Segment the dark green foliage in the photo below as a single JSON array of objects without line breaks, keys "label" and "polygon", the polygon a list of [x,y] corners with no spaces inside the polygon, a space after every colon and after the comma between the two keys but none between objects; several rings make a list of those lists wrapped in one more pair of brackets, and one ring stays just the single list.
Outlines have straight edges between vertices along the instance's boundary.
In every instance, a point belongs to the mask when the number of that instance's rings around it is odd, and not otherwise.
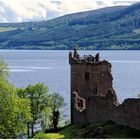
[{"label": "dark green foliage", "polygon": [[[48,90],[47,85],[46,87],[43,83],[39,83],[35,85],[28,85],[28,87],[24,89],[19,88],[18,90],[17,88],[17,95],[21,98],[30,100],[30,105],[29,105],[31,109],[31,113],[32,119],[31,121],[27,122],[28,132],[28,137],[33,137],[34,133],[34,125],[35,125],[37,120],[40,119],[40,115],[43,110],[47,105],[47,100],[48,102],[47,96],[48,96],[47,94]],[[31,136],[29,130],[29,129],[31,129]]]},{"label": "dark green foliage", "polygon": [[136,96],[138,96],[139,99],[140,97],[140,93]]},{"label": "dark green foliage", "polygon": [[[38,83],[34,85],[28,85],[25,89],[21,88],[18,88],[17,90],[17,94],[20,98],[27,99],[30,101],[30,105],[29,106],[31,109],[31,120],[26,122],[27,128],[28,137],[33,137],[34,135],[34,128],[35,124],[40,124],[42,128],[43,132],[44,131],[48,128],[52,128],[53,126],[53,111],[56,111],[60,109],[63,104],[64,100],[63,99],[60,95],[55,93],[49,95],[48,88],[45,84],[41,83]],[[31,134],[30,132],[31,129]]]},{"label": "dark green foliage", "polygon": [[0,81],[5,81],[8,75],[8,71],[7,62],[6,64],[4,60],[0,60]]},{"label": "dark green foliage", "polygon": [[[45,107],[41,114],[41,125],[43,130],[46,131],[46,129],[51,128],[52,128],[56,129],[59,124],[60,120],[61,120],[61,116],[60,109],[63,105],[64,103],[64,98],[62,97],[57,93],[52,93],[54,94],[49,94],[47,102],[48,103],[46,109]],[[55,113],[57,112],[60,114],[57,116],[53,113]],[[57,125],[55,127],[55,125],[57,121]]]},{"label": "dark green foliage", "polygon": [[[21,134],[25,136],[27,134],[28,137],[33,137],[34,133],[34,127],[36,123],[41,125],[44,131],[47,127],[48,128],[52,127],[53,123],[53,117],[52,112],[55,111],[59,110],[63,104],[63,99],[60,95],[55,93],[51,94],[48,94],[48,88],[45,84],[41,83],[38,83],[34,85],[29,85],[25,88],[21,88],[15,89],[13,85],[8,82],[7,77],[8,73],[7,64],[2,60],[0,60],[0,138],[20,138]],[[48,121],[45,119],[48,118]]]},{"label": "dark green foliage", "polygon": [[[94,124],[89,124],[71,125],[64,128],[64,129],[57,132],[50,132],[45,134],[40,132],[37,134],[36,134],[35,138],[55,138],[53,139],[57,138],[71,139],[75,138],[73,139],[93,138],[109,138],[107,139],[114,138],[122,138],[120,139],[129,138],[140,138],[140,133],[139,131],[125,126],[119,125],[113,122],[109,122],[111,121],[107,122],[102,122]],[[97,128],[102,128],[100,129],[104,130],[103,134],[97,135],[96,134],[95,130],[97,130]]]},{"label": "dark green foliage", "polygon": [[0,32],[0,48],[24,49],[73,49],[73,44],[77,43],[80,47],[80,49],[140,49],[140,30],[139,32],[140,26],[140,3],[129,6],[121,6],[105,8],[86,12],[81,12],[79,13],[66,15],[58,18],[47,21],[35,22],[18,23],[12,24],[0,24],[0,27],[16,28],[16,30],[3,32]]},{"label": "dark green foliage", "polygon": [[0,60],[0,138],[16,138],[21,136],[19,135],[26,133],[26,122],[31,120],[30,107],[30,101],[27,99],[23,99],[17,96],[14,88],[12,84],[10,84],[6,78],[7,74],[7,64],[2,60]]}]

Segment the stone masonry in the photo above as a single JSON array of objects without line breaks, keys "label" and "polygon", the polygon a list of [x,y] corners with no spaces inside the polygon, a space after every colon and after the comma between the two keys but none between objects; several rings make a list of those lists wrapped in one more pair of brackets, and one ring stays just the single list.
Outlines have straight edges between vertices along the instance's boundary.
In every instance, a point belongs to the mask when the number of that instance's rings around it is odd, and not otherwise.
[{"label": "stone masonry", "polygon": [[74,53],[70,52],[69,55],[69,63],[71,66],[71,122],[72,124],[83,123],[93,123],[101,121],[108,121],[110,120],[120,124],[134,128],[140,130],[140,99],[135,98],[133,99],[125,99],[123,103],[119,104],[116,94],[112,86],[112,80],[113,80],[111,72],[111,65],[112,64],[107,61],[103,60],[104,61],[100,61],[99,55],[98,52],[95,56],[95,57],[90,55],[86,56],[80,57],[76,49],[74,49]]}]

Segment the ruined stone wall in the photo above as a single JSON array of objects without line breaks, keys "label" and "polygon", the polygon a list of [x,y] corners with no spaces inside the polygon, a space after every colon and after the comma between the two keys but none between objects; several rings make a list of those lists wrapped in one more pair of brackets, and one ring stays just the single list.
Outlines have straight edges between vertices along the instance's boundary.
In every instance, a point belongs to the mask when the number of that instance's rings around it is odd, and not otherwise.
[{"label": "ruined stone wall", "polygon": [[86,100],[87,103],[86,108],[83,112],[80,112],[75,109],[77,115],[75,116],[73,124],[82,123],[86,123],[84,124],[91,123],[96,123],[102,121],[108,121],[110,120],[123,125],[140,130],[140,99],[127,99],[121,104],[117,106],[113,103],[113,96],[107,95],[105,97],[98,95],[100,96],[94,96],[87,99]]},{"label": "ruined stone wall", "polygon": [[[72,105],[74,104],[73,101],[74,101],[73,96],[73,92],[75,92],[76,91],[80,97],[85,98],[87,98],[96,95],[106,95],[108,89],[111,88],[112,90],[112,77],[110,73],[110,64],[102,62],[98,63],[100,64],[95,64],[97,63],[90,65],[92,64],[73,64],[71,67],[71,91]],[[77,110],[74,109],[76,108],[72,106],[72,110],[73,114],[72,118],[77,119],[75,118],[81,117],[81,114],[78,114]],[[88,79],[86,79],[86,74],[88,73],[89,75]]]},{"label": "ruined stone wall", "polygon": [[71,119],[72,123],[75,122],[76,119],[78,119],[82,121],[81,114],[75,109],[74,102],[74,94],[72,93],[76,92],[79,97],[84,98],[84,99],[92,96],[99,95],[105,96],[107,93],[108,89],[113,89],[112,85],[112,81],[113,79],[111,73],[111,64],[108,62],[104,60],[105,61],[100,61],[99,58],[99,54],[95,54],[97,55],[94,57],[90,55],[81,58],[75,50],[74,54],[70,53],[69,56],[69,62],[71,66]]},{"label": "ruined stone wall", "polygon": [[85,97],[95,95],[105,95],[107,92],[108,88],[112,88],[112,77],[110,71],[109,63],[103,62],[99,62],[101,63],[89,64],[73,64],[71,67],[71,79],[72,77],[71,84],[71,89],[74,91],[78,92],[81,95],[79,96]]},{"label": "ruined stone wall", "polygon": [[[110,97],[110,99],[106,97],[105,98],[100,96],[96,96],[88,100],[87,99],[88,103],[87,108],[84,113],[79,115],[84,118],[82,118],[82,119],[84,123],[92,123],[96,122],[103,121],[111,120],[119,124],[120,124],[134,128],[140,130],[140,99],[126,99],[123,103],[118,106],[114,105],[111,99]],[[75,120],[78,121],[78,120],[79,119]],[[81,121],[80,123],[82,123]]]},{"label": "ruined stone wall", "polygon": [[95,123],[99,121],[107,121],[111,120],[119,124],[125,125],[136,129],[140,130],[140,99],[127,99],[121,104],[118,103],[117,97],[114,90],[113,91],[112,83],[113,77],[112,79],[111,70],[111,65],[109,62],[105,61],[100,61],[99,59],[99,55],[96,55],[96,57],[90,56],[82,58],[80,58],[80,57],[76,51],[75,52],[73,56],[70,52],[69,58],[69,62],[71,66],[71,122],[72,124],[83,123]]},{"label": "ruined stone wall", "polygon": [[123,103],[117,107],[113,108],[113,121],[117,122],[116,123],[125,125],[136,129],[140,130],[140,99],[132,98],[130,99],[125,99]]}]

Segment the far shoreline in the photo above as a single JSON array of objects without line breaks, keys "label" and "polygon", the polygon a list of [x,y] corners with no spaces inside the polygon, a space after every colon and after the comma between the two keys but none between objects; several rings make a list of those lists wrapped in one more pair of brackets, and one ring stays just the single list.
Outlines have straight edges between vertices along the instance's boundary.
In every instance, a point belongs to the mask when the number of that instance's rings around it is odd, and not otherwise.
[{"label": "far shoreline", "polygon": [[[15,48],[17,49],[4,48],[0,48],[0,50],[6,50],[4,51],[8,50],[15,51],[13,50],[18,51],[16,50],[21,51],[19,50],[23,51],[25,50],[26,51],[71,51],[74,49],[23,49]],[[140,51],[140,49],[77,49],[80,51]]]}]

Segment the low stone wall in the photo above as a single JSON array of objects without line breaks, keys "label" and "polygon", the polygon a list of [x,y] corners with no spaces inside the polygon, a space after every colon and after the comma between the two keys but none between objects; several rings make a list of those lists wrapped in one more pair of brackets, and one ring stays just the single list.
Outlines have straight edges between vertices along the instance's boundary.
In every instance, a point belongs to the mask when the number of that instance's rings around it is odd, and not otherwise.
[{"label": "low stone wall", "polygon": [[115,98],[113,94],[108,93],[106,96],[96,96],[88,97],[86,100],[87,104],[86,105],[86,109],[82,112],[80,112],[75,109],[74,110],[74,118],[73,122],[74,124],[79,123],[93,123],[101,121],[107,121],[111,120],[119,124],[120,124],[133,128],[140,130],[140,99],[127,99],[121,104],[117,104],[119,105],[114,104],[114,98]]},{"label": "low stone wall", "polygon": [[117,123],[125,125],[136,129],[140,130],[140,99],[137,99],[131,98],[129,99],[125,99],[123,103],[117,107],[114,107],[113,110],[113,116],[112,120],[116,122]]}]

